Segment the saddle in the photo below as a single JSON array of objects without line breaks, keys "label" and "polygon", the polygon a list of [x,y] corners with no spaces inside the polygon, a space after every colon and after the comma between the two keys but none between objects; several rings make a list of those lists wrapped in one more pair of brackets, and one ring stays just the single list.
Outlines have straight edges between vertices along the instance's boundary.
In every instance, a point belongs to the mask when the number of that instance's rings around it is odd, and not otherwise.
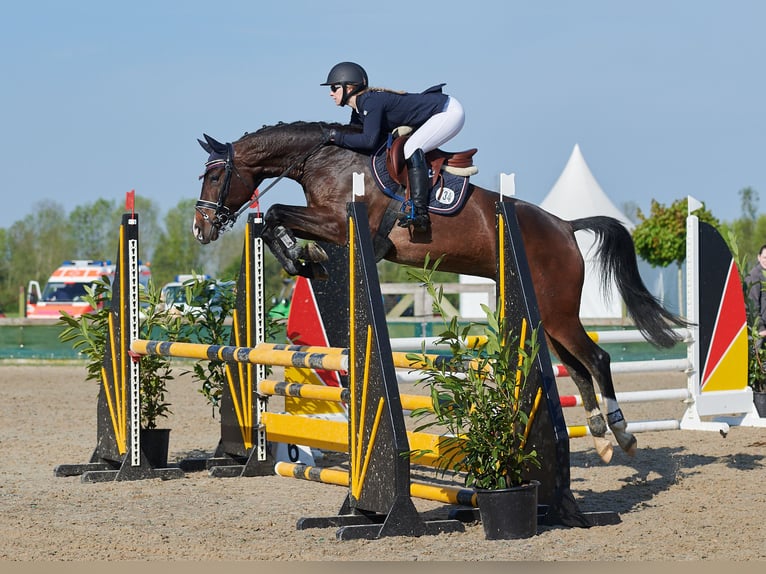
[{"label": "saddle", "polygon": [[[478,173],[478,169],[473,163],[473,157],[478,148],[472,148],[468,150],[457,152],[447,152],[440,149],[433,150],[425,154],[425,158],[430,168],[432,176],[431,185],[435,185],[442,171],[465,177]],[[387,146],[386,165],[389,174],[395,182],[409,188],[406,162],[404,155],[403,148],[412,130],[408,127],[400,127],[393,131],[391,143]]]}]

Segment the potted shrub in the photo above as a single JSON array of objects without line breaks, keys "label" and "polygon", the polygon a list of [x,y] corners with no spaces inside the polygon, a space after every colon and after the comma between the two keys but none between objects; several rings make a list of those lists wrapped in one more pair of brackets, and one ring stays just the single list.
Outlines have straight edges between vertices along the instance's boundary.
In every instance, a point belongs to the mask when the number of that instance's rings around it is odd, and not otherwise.
[{"label": "potted shrub", "polygon": [[[167,382],[173,379],[169,357],[153,356],[141,356],[139,360],[139,387],[141,398],[141,440],[142,450],[154,468],[166,467],[169,439],[169,429],[157,429],[158,420],[171,414],[170,405],[166,400]],[[101,374],[106,348],[111,287],[108,281],[98,280],[92,287],[86,287],[87,294],[84,299],[97,310],[75,317],[63,312],[58,322],[65,327],[58,337],[63,342],[70,342],[75,350],[86,356],[87,380],[101,381]],[[148,286],[140,290],[141,316],[138,335],[143,338],[161,338],[172,341],[180,333],[181,319],[160,306],[160,295],[151,281]]]},{"label": "potted shrub", "polygon": [[[139,357],[139,385],[141,397],[141,440],[142,450],[153,467],[162,468],[167,466],[170,428],[157,428],[159,418],[165,418],[171,413],[170,404],[166,401],[167,383],[172,380],[171,357],[152,355],[145,355]],[[144,339],[165,340],[186,340],[183,331],[183,320],[162,302],[161,292],[151,280],[145,289],[140,290],[141,318],[139,325],[139,337]]]},{"label": "potted shrub", "polygon": [[[487,324],[472,323],[461,327],[455,316],[447,322],[442,304],[443,292],[433,286],[432,275],[439,262],[429,272],[427,259],[423,270],[411,271],[412,276],[422,282],[433,299],[435,312],[443,319],[445,328],[439,336],[441,342],[449,345],[449,353],[435,360],[424,352],[408,355],[411,360],[424,364],[424,375],[417,384],[427,385],[435,409],[419,409],[412,412],[421,422],[416,431],[439,427],[445,431],[444,454],[437,467],[443,472],[452,471],[465,475],[465,485],[476,489],[481,520],[487,538],[525,538],[537,533],[537,481],[525,481],[525,474],[532,467],[540,467],[537,452],[527,446],[531,405],[526,403],[524,388],[539,347],[537,340],[538,329],[532,329],[530,339],[520,344],[522,338],[495,312],[484,306]],[[480,345],[469,335],[477,331],[485,337]]]}]

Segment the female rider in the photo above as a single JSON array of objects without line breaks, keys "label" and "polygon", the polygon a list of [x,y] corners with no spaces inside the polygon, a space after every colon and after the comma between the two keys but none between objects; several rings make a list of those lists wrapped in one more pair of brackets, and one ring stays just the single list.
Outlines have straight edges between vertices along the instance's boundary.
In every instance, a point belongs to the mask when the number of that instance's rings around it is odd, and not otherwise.
[{"label": "female rider", "polygon": [[332,129],[328,135],[328,142],[346,148],[366,153],[374,153],[396,127],[408,126],[414,130],[404,146],[404,156],[407,164],[412,210],[409,216],[403,215],[399,222],[402,227],[413,226],[416,231],[426,231],[430,222],[428,214],[429,188],[429,176],[424,154],[439,147],[459,133],[464,124],[464,112],[462,106],[455,98],[441,92],[445,83],[432,87],[421,93],[409,93],[369,87],[367,74],[361,66],[352,62],[341,62],[331,69],[324,85],[330,86],[331,96],[338,106],[349,105],[352,109],[350,124],[362,125],[362,133],[345,134]]}]

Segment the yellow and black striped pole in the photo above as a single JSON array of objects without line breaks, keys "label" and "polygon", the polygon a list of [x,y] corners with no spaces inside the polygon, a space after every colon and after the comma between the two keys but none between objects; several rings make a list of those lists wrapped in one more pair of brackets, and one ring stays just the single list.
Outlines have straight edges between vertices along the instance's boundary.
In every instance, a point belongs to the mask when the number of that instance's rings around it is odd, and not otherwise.
[{"label": "yellow and black striped pole", "polygon": [[245,363],[289,367],[296,367],[335,370],[347,370],[349,362],[346,354],[331,352],[309,352],[275,348],[269,345],[250,347],[242,347],[137,339],[131,345],[132,351],[139,354],[189,358],[196,359],[217,359],[231,363]]},{"label": "yellow and black striped pole", "polygon": [[[450,504],[477,507],[476,491],[451,485],[439,485],[416,482],[410,482],[410,496],[417,498]],[[275,464],[275,473],[281,476],[348,487],[350,483],[349,472],[341,469],[321,468],[303,464],[280,461]]]}]

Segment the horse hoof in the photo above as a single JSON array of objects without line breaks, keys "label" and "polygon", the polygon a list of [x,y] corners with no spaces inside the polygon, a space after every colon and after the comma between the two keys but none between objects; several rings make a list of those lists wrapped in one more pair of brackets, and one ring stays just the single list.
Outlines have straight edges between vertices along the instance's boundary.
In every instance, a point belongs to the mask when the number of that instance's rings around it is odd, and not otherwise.
[{"label": "horse hoof", "polygon": [[603,437],[594,437],[594,442],[595,448],[597,453],[601,459],[605,464],[609,464],[612,458],[613,454],[613,447],[610,441]]},{"label": "horse hoof", "polygon": [[637,441],[635,437],[631,437],[631,441],[625,446],[623,446],[623,450],[631,457],[635,456],[637,449]]},{"label": "horse hoof", "polygon": [[325,266],[320,263],[312,262],[311,265],[312,278],[318,280],[325,280],[329,279],[329,274]]},{"label": "horse hoof", "polygon": [[321,263],[329,261],[329,258],[325,250],[315,242],[311,242],[306,245],[307,251],[308,259],[313,262],[317,263]]}]

